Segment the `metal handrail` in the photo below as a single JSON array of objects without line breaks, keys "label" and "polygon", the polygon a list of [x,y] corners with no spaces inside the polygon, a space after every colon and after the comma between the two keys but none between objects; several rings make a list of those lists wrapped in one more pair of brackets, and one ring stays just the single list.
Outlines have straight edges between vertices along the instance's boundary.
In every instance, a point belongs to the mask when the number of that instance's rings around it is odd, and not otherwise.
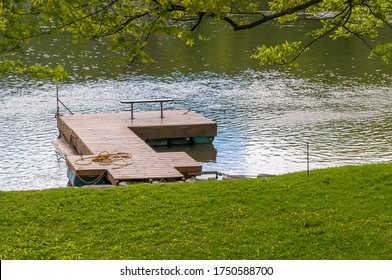
[{"label": "metal handrail", "polygon": [[170,102],[174,100],[172,99],[156,99],[152,100],[123,100],[119,102],[126,104],[131,104],[131,119],[134,119],[133,110],[134,104],[137,103],[160,103],[161,118],[164,118],[163,113],[163,103],[166,102]]},{"label": "metal handrail", "polygon": [[61,104],[72,116],[73,114],[73,113],[59,98],[59,92],[58,85],[56,82],[56,98],[57,104],[56,113],[55,117],[57,118],[60,114],[60,108],[59,104]]}]

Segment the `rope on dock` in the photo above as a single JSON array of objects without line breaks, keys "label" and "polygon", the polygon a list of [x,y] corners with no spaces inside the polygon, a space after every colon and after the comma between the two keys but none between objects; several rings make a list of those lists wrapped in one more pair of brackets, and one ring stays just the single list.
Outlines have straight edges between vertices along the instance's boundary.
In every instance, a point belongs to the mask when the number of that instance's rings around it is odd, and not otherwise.
[{"label": "rope on dock", "polygon": [[75,160],[74,164],[79,165],[89,165],[95,162],[105,166],[113,165],[117,166],[113,168],[122,168],[126,166],[132,165],[134,162],[131,154],[129,153],[124,152],[110,153],[106,151],[103,151],[105,152],[101,152],[99,155],[93,156],[84,156],[80,155],[80,159]]},{"label": "rope on dock", "polygon": [[94,185],[100,181],[104,176],[107,171],[106,170],[104,171],[96,178],[91,181],[87,181],[85,180],[76,173],[77,178],[85,184],[88,185]]}]

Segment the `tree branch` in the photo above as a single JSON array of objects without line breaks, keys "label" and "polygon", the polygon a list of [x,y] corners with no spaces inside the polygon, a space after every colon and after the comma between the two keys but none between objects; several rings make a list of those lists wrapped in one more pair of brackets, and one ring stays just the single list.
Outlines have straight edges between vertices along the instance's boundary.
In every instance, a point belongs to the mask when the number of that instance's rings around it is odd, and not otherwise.
[{"label": "tree branch", "polygon": [[284,64],[286,65],[290,64],[300,57],[308,48],[319,40],[326,36],[335,30],[340,26],[344,26],[347,22],[349,19],[351,15],[352,4],[350,3],[353,1],[350,1],[345,9],[335,17],[335,18],[340,15],[343,15],[342,19],[330,29],[325,32],[319,36],[318,36],[311,41],[302,48],[296,56],[286,63]]},{"label": "tree branch", "polygon": [[315,5],[323,1],[324,0],[312,0],[305,3],[273,14],[269,15],[262,14],[263,17],[260,19],[247,24],[239,24],[235,21],[227,16],[223,17],[223,20],[229,23],[234,29],[234,31],[250,29],[254,27],[258,26],[272,20],[300,11]]},{"label": "tree branch", "polygon": [[200,13],[197,21],[190,30],[193,32],[194,31],[198,28],[199,25],[200,27],[200,23],[201,25],[202,20],[206,14],[207,13],[202,12],[204,13]]},{"label": "tree branch", "polygon": [[364,3],[363,1],[362,5],[368,8],[368,9],[372,15],[376,18],[380,20],[390,28],[392,29],[392,26],[387,20],[383,19],[379,16],[375,14],[373,10],[368,3]]},{"label": "tree branch", "polygon": [[116,29],[115,29],[110,32],[99,34],[98,33],[100,32],[98,32],[91,38],[100,38],[110,36],[115,34],[119,32],[125,28],[128,24],[135,20],[143,17],[149,14],[149,12],[144,12],[144,13],[130,17],[124,22],[116,26]]}]

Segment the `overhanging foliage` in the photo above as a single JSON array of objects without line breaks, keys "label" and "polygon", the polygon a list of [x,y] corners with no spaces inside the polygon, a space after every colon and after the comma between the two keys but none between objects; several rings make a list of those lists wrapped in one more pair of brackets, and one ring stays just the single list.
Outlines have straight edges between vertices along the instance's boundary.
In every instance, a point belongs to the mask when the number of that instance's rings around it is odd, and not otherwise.
[{"label": "overhanging foliage", "polygon": [[386,27],[392,29],[391,19],[392,1],[378,0],[275,0],[271,1],[219,0],[148,0],[144,1],[116,0],[111,1],[85,0],[5,0],[0,2],[0,53],[2,57],[1,74],[16,72],[20,74],[30,74],[40,72],[39,78],[48,77],[58,80],[67,77],[64,70],[60,65],[54,70],[48,70],[36,65],[25,66],[18,62],[9,61],[9,55],[18,52],[22,52],[32,39],[41,36],[55,36],[64,32],[72,34],[75,41],[108,39],[112,42],[111,48],[125,54],[125,63],[129,65],[137,59],[149,62],[154,60],[144,50],[152,34],[166,34],[180,39],[191,46],[195,40],[204,39],[198,32],[198,28],[208,19],[227,22],[235,31],[241,31],[257,27],[270,21],[276,21],[282,24],[304,21],[317,21],[321,24],[297,42],[284,42],[277,46],[270,46],[264,42],[260,42],[261,46],[252,57],[260,61],[261,65],[274,64],[290,65],[301,55],[321,39],[342,39],[359,38],[368,46],[372,56],[380,56],[387,64],[392,52],[391,43],[381,44],[378,40],[379,30]]}]

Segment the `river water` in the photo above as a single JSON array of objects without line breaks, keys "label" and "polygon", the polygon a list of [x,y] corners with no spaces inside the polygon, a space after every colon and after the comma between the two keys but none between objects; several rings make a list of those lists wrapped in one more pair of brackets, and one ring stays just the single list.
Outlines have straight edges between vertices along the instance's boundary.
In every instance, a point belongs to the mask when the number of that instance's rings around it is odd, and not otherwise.
[{"label": "river water", "polygon": [[[309,143],[310,169],[338,166],[392,161],[392,149],[391,145],[392,119],[391,68],[375,59],[368,59],[366,55],[367,49],[360,41],[324,42],[317,45],[315,50],[299,61],[300,67],[295,69],[274,67],[262,68],[249,58],[258,44],[277,41],[283,38],[291,39],[306,31],[308,27],[287,26],[283,28],[270,25],[243,33],[234,33],[227,28],[213,23],[202,28],[209,39],[190,48],[167,37],[153,38],[151,42],[151,51],[156,61],[153,65],[135,64],[126,70],[111,63],[112,56],[108,53],[104,42],[87,43],[83,46],[73,47],[66,38],[51,40],[47,38],[35,43],[27,52],[26,60],[43,63],[49,65],[64,64],[71,74],[71,79],[59,85],[61,100],[75,113],[113,112],[129,110],[120,100],[131,99],[173,98],[175,102],[165,105],[167,109],[192,109],[218,122],[218,134],[212,147],[180,147],[194,155],[201,154],[203,169],[236,175],[278,174],[306,170],[307,166],[307,143]],[[0,122],[2,130],[0,137],[0,190],[26,190],[65,187],[67,183],[66,166],[63,159],[58,160],[51,143],[58,135],[55,118],[56,106],[55,87],[52,83],[24,80],[14,76],[1,79],[0,108]],[[159,109],[151,105],[138,104],[137,110]]]}]

